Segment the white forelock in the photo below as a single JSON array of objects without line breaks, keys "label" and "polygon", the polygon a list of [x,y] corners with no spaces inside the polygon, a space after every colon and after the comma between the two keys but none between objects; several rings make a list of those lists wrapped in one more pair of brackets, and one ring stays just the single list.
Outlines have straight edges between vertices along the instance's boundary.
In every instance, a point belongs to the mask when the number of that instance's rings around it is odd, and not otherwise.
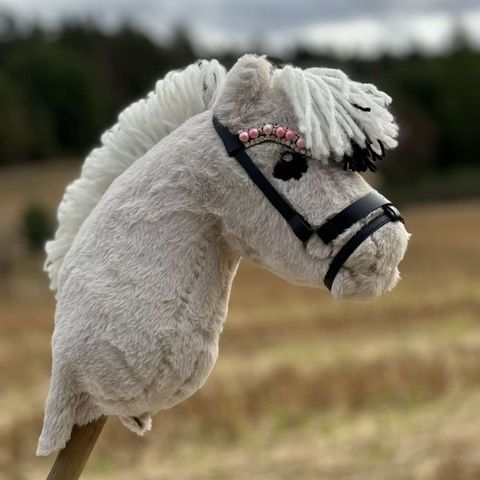
[{"label": "white forelock", "polygon": [[210,108],[225,78],[226,70],[217,60],[197,62],[180,71],[170,71],[163,80],[158,81],[154,90],[145,98],[129,106],[119,115],[117,124],[102,135],[100,147],[93,150],[85,160],[80,177],[67,187],[58,210],[58,227],[54,239],[46,244],[47,257],[45,267],[49,275],[51,289],[57,289],[57,277],[65,256],[81,226],[113,181],[118,176],[162,139],[191,117]]},{"label": "white forelock", "polygon": [[372,143],[372,147],[377,153],[381,154],[380,140],[386,148],[394,148],[397,144],[396,140],[398,128],[388,108],[391,102],[391,98],[371,84],[364,84],[352,81],[341,70],[322,68],[310,68],[305,70],[295,67],[288,66],[274,71],[272,80],[274,86],[280,88],[287,96],[298,119],[300,131],[305,135],[307,146],[312,152],[313,156],[326,161],[333,152],[339,161],[343,155],[351,153],[351,141],[363,147],[367,138]]}]

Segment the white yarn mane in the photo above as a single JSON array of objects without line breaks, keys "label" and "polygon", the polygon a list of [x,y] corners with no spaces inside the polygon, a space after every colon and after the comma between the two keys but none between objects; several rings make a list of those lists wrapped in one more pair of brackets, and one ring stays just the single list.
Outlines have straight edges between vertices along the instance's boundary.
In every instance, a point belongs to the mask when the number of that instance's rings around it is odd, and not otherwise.
[{"label": "white yarn mane", "polygon": [[50,279],[50,287],[56,291],[58,275],[65,256],[81,226],[113,181],[117,177],[156,144],[191,117],[210,108],[224,80],[226,73],[226,69],[215,60],[209,61],[204,60],[191,65],[182,71],[170,71],[163,80],[158,81],[154,90],[145,98],[129,106],[119,115],[117,124],[103,134],[101,138],[102,146],[93,150],[85,160],[80,177],[67,187],[57,213],[59,225],[54,238],[46,244],[47,257],[45,267]]},{"label": "white yarn mane", "polygon": [[[102,146],[93,150],[84,163],[80,177],[67,187],[58,210],[59,225],[54,239],[46,243],[47,258],[44,269],[49,273],[51,289],[56,290],[58,277],[64,258],[81,226],[114,180],[156,144],[191,117],[211,107],[225,79],[226,69],[215,60],[209,61],[203,60],[191,65],[182,71],[170,71],[164,79],[157,82],[155,89],[145,98],[127,107],[119,116],[117,124],[101,136]],[[307,146],[315,157],[327,162],[333,152],[339,162],[343,156],[352,154],[352,141],[363,147],[367,141],[378,154],[382,154],[382,145],[388,148],[395,148],[398,129],[388,108],[391,98],[371,84],[363,84],[352,81],[340,70],[317,68],[302,69],[290,66],[273,71],[272,84],[285,92],[298,119],[298,129],[305,135]]]},{"label": "white yarn mane", "polygon": [[287,66],[273,72],[273,85],[284,91],[290,102],[298,119],[299,129],[305,136],[307,146],[312,152],[313,156],[326,162],[332,153],[339,162],[343,156],[352,154],[352,141],[363,147],[367,141],[371,142],[371,146],[379,155],[383,152],[380,142],[387,148],[394,148],[397,144],[398,127],[388,109],[392,99],[386,94],[380,91],[373,84],[363,84],[350,80],[346,74],[337,69],[317,68],[302,69],[295,67]]}]

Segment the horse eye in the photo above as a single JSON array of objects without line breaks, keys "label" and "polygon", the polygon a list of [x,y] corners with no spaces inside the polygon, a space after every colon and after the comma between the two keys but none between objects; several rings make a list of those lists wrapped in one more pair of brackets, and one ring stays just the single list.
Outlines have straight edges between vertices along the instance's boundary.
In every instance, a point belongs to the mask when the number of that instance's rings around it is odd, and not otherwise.
[{"label": "horse eye", "polygon": [[282,153],[280,159],[275,166],[273,172],[273,177],[286,181],[293,179],[299,180],[308,168],[307,160],[305,156],[296,152],[287,151]]}]

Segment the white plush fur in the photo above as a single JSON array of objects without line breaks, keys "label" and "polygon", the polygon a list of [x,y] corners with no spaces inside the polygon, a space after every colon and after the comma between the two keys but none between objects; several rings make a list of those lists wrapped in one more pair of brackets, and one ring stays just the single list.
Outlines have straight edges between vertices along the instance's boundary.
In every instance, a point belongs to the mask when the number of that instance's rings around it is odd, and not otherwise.
[{"label": "white plush fur", "polygon": [[[60,259],[52,271],[57,287],[57,307],[52,345],[53,355],[52,377],[37,454],[46,455],[62,448],[69,439],[73,425],[88,423],[103,414],[119,416],[126,427],[141,435],[150,428],[152,414],[181,402],[203,385],[217,358],[219,337],[223,327],[231,284],[242,255],[292,282],[321,286],[330,261],[343,243],[369,219],[363,219],[327,247],[315,236],[305,250],[288,226],[234,160],[228,156],[211,123],[212,111],[229,127],[235,130],[273,120],[301,131],[311,117],[295,110],[302,103],[283,87],[293,82],[284,78],[263,58],[247,54],[230,70],[218,92],[191,109],[206,110],[181,123],[185,107],[166,131],[149,133],[149,137],[164,138],[134,162],[134,149],[124,164],[104,175],[104,183],[97,188],[94,177],[87,177],[85,191],[79,190],[70,198],[80,205],[84,194],[94,198],[68,228],[73,238],[57,234],[64,242],[57,250]],[[270,180],[312,224],[317,225],[372,189],[357,173],[346,171],[323,156],[309,161],[308,170],[300,180],[283,181],[272,177],[272,170],[286,147],[275,143],[264,143],[249,149],[250,156]],[[347,261],[334,282],[332,293],[336,298],[371,298],[391,289],[398,279],[397,267],[406,250],[408,235],[401,223],[390,223],[371,235]],[[354,86],[343,90],[349,101],[374,103],[383,96],[373,89]],[[354,123],[371,129],[377,120],[350,117]],[[381,129],[393,136],[387,125],[393,121],[385,114]],[[107,162],[114,162],[114,151],[122,155],[112,145]],[[312,129],[310,140],[314,149],[318,138]],[[338,134],[345,142],[344,151],[348,150],[346,134]],[[148,142],[141,140],[140,155]],[[75,216],[77,211],[72,203],[70,213]],[[145,121],[152,113],[139,117]]]},{"label": "white plush fur", "polygon": [[52,289],[57,290],[57,277],[65,256],[81,226],[112,182],[119,175],[163,138],[168,135],[186,120],[196,114],[210,108],[225,77],[225,69],[216,60],[208,61],[203,60],[191,65],[182,71],[173,71],[167,74],[165,78],[157,82],[155,89],[145,98],[131,105],[119,115],[118,123],[101,136],[102,146],[93,150],[84,163],[80,178],[67,187],[64,197],[58,209],[59,226],[54,239],[46,244],[47,257],[45,268],[49,275]]}]

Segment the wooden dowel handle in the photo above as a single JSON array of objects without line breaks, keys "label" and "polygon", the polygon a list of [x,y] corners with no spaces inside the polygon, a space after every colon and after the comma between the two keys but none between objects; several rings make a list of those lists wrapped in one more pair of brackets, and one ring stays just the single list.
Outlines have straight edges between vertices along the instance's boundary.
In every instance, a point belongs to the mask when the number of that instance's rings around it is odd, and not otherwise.
[{"label": "wooden dowel handle", "polygon": [[95,444],[105,424],[107,417],[103,416],[93,422],[83,426],[74,426],[70,439],[64,448],[58,454],[54,464],[46,480],[77,480],[80,476]]}]

